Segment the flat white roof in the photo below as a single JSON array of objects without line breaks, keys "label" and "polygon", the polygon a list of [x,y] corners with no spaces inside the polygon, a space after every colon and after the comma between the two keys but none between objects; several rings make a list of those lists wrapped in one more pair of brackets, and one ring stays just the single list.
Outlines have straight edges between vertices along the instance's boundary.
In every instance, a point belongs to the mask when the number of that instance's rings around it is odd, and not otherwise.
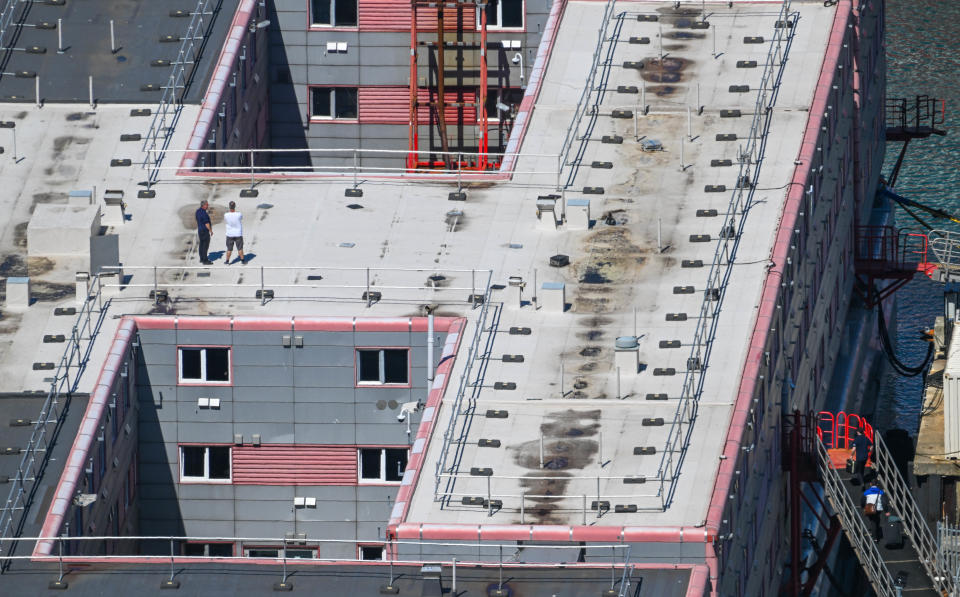
[{"label": "flat white roof", "polygon": [[[346,181],[263,182],[255,199],[238,198],[239,185],[218,185],[180,179],[164,170],[154,199],[135,198],[145,177],[139,143],[120,142],[121,133],[145,133],[151,119],[129,116],[130,106],[1,106],[0,119],[17,121],[18,161],[7,151],[0,160],[0,178],[6,182],[0,205],[10,215],[0,232],[0,252],[16,253],[34,202],[65,202],[73,189],[124,189],[129,220],[111,229],[120,234],[120,253],[130,285],[113,298],[89,367],[96,371],[121,314],[158,312],[147,296],[154,279],[174,285],[166,312],[179,314],[292,315],[385,317],[421,315],[421,304],[439,303],[438,313],[470,319],[406,521],[413,523],[511,524],[520,522],[520,495],[553,495],[524,501],[525,523],[582,525],[582,499],[606,501],[639,507],[638,513],[587,513],[587,525],[698,525],[704,521],[776,228],[801,141],[835,10],[815,3],[794,4],[800,16],[782,81],[757,185],[717,323],[702,394],[672,502],[664,512],[657,477],[665,441],[676,412],[707,275],[738,170],[738,142],[715,141],[717,134],[747,135],[768,44],[744,44],[744,36],[773,36],[777,8],[764,5],[713,5],[707,31],[636,20],[635,11],[667,13],[674,3],[617,3],[615,13],[626,10],[599,114],[566,199],[590,199],[592,229],[555,228],[536,218],[536,197],[555,192],[555,176],[517,173],[510,181],[467,186],[467,203],[448,202],[451,184],[379,180],[363,182],[363,198],[345,198]],[[521,150],[522,154],[555,154],[562,142],[583,87],[605,4],[569,1]],[[74,271],[86,269],[82,258],[32,262],[32,278],[52,284],[63,298],[37,303],[21,314],[4,310],[0,325],[0,374],[6,390],[47,390],[49,371],[32,371],[33,362],[58,361],[64,345],[40,343],[42,334],[70,334],[73,318],[52,316],[52,306],[73,306]],[[564,282],[568,311],[555,313],[539,288],[539,306],[505,304],[509,289],[495,290],[479,344],[483,359],[474,363],[476,412],[466,432],[449,505],[435,501],[433,474],[481,309],[467,305],[467,294],[486,288],[488,269],[494,285],[519,275],[526,281],[525,300],[544,282]],[[255,256],[247,266],[217,264],[198,277],[195,235],[192,213],[204,198],[221,214],[232,199],[244,214],[246,252]],[[643,71],[621,67],[623,62],[657,58],[662,27],[666,60],[682,59],[679,82],[646,83],[649,114],[638,118],[638,137],[661,141],[664,151],[644,153],[634,135],[634,118],[611,119],[613,109],[636,109],[641,94],[617,93],[617,86],[642,86]],[[637,332],[642,372],[615,371],[614,341]],[[471,468],[493,468],[490,492],[504,504],[490,516],[484,507],[460,505],[459,496],[487,496],[487,478],[469,475]],[[185,105],[170,147],[184,147],[199,107]],[[516,170],[546,172],[555,168],[556,157],[521,157]],[[375,286],[386,285],[382,300],[369,307],[359,300],[366,283],[368,267]],[[254,296],[261,273],[277,297],[263,305]],[[223,225],[216,217],[211,251],[223,251]],[[553,254],[568,254],[571,264],[560,269],[548,265]],[[428,288],[428,275],[446,274],[446,288]],[[500,439],[500,448],[478,448],[478,439]],[[110,167],[112,158],[132,158],[133,167]],[[622,135],[623,144],[601,144],[603,135]],[[585,186],[603,186],[604,195],[582,195]],[[523,363],[501,361],[503,354],[523,354]],[[739,60],[758,60],[759,68],[736,68]],[[687,321],[666,321],[666,313],[687,313]],[[507,410],[507,418],[485,418],[487,410]],[[723,184],[728,192],[704,193],[704,186]],[[683,260],[702,260],[703,268],[681,268]],[[510,327],[530,327],[530,335],[509,335]],[[651,478],[644,484],[624,483],[623,476]],[[721,118],[726,109],[741,109],[741,118]],[[730,85],[750,85],[750,93],[729,92]],[[87,373],[79,390],[88,390],[96,376]],[[545,469],[539,463],[541,430],[544,436]],[[717,217],[697,217],[697,210],[717,209]],[[629,37],[650,37],[650,44],[629,44]],[[674,294],[676,286],[693,286],[693,294]],[[692,141],[688,136],[687,106],[692,107]],[[641,447],[655,447],[655,455],[634,455]],[[593,161],[612,162],[612,169],[590,167]],[[710,235],[710,242],[691,242],[691,235]],[[711,160],[732,160],[733,166],[711,166]],[[644,426],[644,419],[659,419],[664,426]],[[516,384],[514,389],[494,389],[497,382]],[[654,375],[654,370],[670,368],[676,375]],[[646,400],[646,395],[663,393],[667,400]],[[681,348],[661,347],[660,341],[676,341]],[[453,227],[450,210],[462,210]]]}]

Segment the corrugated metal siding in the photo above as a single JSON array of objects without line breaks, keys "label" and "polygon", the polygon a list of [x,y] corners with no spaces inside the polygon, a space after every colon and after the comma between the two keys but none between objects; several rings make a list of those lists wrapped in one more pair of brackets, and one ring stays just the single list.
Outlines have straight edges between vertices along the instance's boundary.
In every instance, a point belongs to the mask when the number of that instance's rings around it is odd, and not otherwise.
[{"label": "corrugated metal siding", "polygon": [[[364,30],[409,31],[411,19],[411,5],[409,0],[359,0],[358,5],[359,29]],[[418,8],[417,15],[417,24],[418,30],[429,31],[435,31],[437,26],[436,9]],[[475,9],[464,7],[463,12],[463,23],[465,32],[476,29],[476,22]],[[456,30],[456,10],[447,8],[445,12],[445,31]]]},{"label": "corrugated metal siding", "polygon": [[246,446],[237,446],[233,448],[233,483],[239,485],[357,485],[358,477],[357,448],[350,446],[269,445],[260,447]]},{"label": "corrugated metal siding", "polygon": [[[360,87],[358,91],[359,119],[361,123],[406,124],[409,122],[409,88],[404,86],[377,86],[375,87]],[[467,106],[464,112],[465,122],[474,123],[476,119],[476,109],[472,106]],[[418,114],[418,120],[421,125],[429,124],[429,108],[421,107]],[[448,105],[446,112],[447,120],[451,123],[456,122],[458,108]],[[428,89],[420,88],[418,92],[418,100],[423,103],[431,100]],[[471,90],[464,93],[464,102],[476,102],[476,93]],[[456,96],[454,91],[448,90],[446,94],[448,102],[454,100]]]}]

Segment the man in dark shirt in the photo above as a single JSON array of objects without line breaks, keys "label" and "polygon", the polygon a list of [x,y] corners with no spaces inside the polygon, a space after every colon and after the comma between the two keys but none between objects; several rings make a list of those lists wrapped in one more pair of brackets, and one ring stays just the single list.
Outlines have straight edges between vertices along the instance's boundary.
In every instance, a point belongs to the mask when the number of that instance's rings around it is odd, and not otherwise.
[{"label": "man in dark shirt", "polygon": [[872,448],[872,443],[863,432],[862,430],[857,430],[853,443],[854,457],[855,461],[854,474],[859,483],[857,483],[863,485],[865,468]]},{"label": "man in dark shirt", "polygon": [[212,235],[213,235],[210,218],[207,212],[209,207],[208,203],[205,199],[195,213],[198,228],[199,252],[200,262],[205,265],[212,265],[212,261],[209,260],[207,253]]}]

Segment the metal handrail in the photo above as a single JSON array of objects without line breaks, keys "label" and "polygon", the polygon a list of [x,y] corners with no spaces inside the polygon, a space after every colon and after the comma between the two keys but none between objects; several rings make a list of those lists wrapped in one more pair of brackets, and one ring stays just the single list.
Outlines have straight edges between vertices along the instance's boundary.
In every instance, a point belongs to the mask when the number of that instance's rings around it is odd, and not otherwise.
[{"label": "metal handrail", "polygon": [[[88,295],[78,314],[68,343],[54,373],[51,384],[15,474],[10,479],[11,486],[6,500],[0,509],[0,556],[3,552],[3,542],[11,540],[11,533],[16,531],[15,521],[17,512],[25,513],[31,497],[26,485],[35,481],[49,457],[47,439],[62,423],[66,411],[60,407],[62,402],[68,402],[71,394],[77,387],[96,337],[106,313],[99,276],[92,278],[91,289],[95,287],[95,292]],[[75,368],[75,374],[71,380],[71,368]]]},{"label": "metal handrail", "polygon": [[[5,39],[8,29],[13,22],[14,16],[18,7],[22,4],[21,0],[7,0],[1,12],[0,10],[0,50],[6,48]],[[20,24],[17,24],[17,28],[20,29]]]},{"label": "metal handrail", "polygon": [[[664,480],[663,497],[664,508],[668,507],[676,488],[675,475],[682,463],[693,429],[688,423],[696,417],[697,405],[703,389],[704,375],[718,327],[718,315],[725,295],[727,283],[732,272],[737,250],[754,193],[755,183],[764,157],[767,137],[786,62],[797,27],[775,28],[771,39],[760,84],[746,146],[740,150],[741,157],[737,184],[734,189],[721,227],[721,234],[711,263],[695,329],[676,413],[670,425],[657,476]],[[783,0],[778,13],[778,20],[798,22],[798,13],[790,13],[791,0]]]},{"label": "metal handrail", "polygon": [[875,591],[882,597],[895,597],[894,579],[882,558],[877,543],[872,540],[872,536],[861,515],[859,505],[855,504],[843,484],[838,472],[833,468],[831,458],[822,441],[815,441],[819,474],[824,487],[824,493],[840,520],[843,529],[866,573]]},{"label": "metal handrail", "polygon": [[937,542],[921,512],[912,493],[903,478],[880,434],[875,434],[873,455],[874,467],[891,509],[902,519],[905,532],[911,538],[911,542],[919,557],[920,561],[938,593],[954,595],[956,588],[953,578],[945,566],[945,562],[938,557]]},{"label": "metal handrail", "polygon": [[[588,71],[582,92],[576,106],[571,122],[567,127],[557,160],[557,190],[561,189],[560,174],[569,161],[569,155],[584,116],[590,106],[595,110],[600,99],[591,104],[590,99],[595,91],[599,94],[600,88],[594,83],[598,78],[598,68],[600,64],[604,44],[609,41],[613,46],[617,45],[606,38],[609,25],[612,19],[615,0],[607,0],[602,18],[603,25],[598,33],[597,43],[591,59],[591,65]],[[605,70],[609,71],[611,61],[609,59],[605,65]],[[604,73],[600,72],[601,78]]]},{"label": "metal handrail", "polygon": [[[474,383],[470,384],[470,376],[473,370],[474,363],[480,353],[480,342],[484,332],[493,333],[487,329],[487,325],[492,287],[492,270],[487,282],[480,314],[476,321],[473,336],[470,342],[466,357],[464,369],[459,381],[457,392],[451,405],[451,414],[446,428],[442,437],[443,441],[440,454],[435,465],[434,499],[441,502],[444,498],[440,494],[439,486],[442,472],[446,470],[451,445],[456,444],[453,463],[457,463],[463,449],[463,442],[454,442],[454,435],[458,417],[465,415],[462,429],[466,430],[472,418],[474,403],[473,399],[468,410],[463,410],[463,403],[469,388],[477,388],[480,384],[480,379],[483,369],[478,370]],[[453,489],[451,484],[448,491]]]},{"label": "metal handrail", "polygon": [[[210,14],[211,0],[198,0],[178,50],[177,57],[173,62],[167,84],[163,89],[162,95],[144,140],[143,149],[146,157],[142,167],[149,170],[148,182],[155,182],[159,174],[159,166],[162,161],[183,105],[183,96],[178,96],[178,90],[182,89],[185,95],[191,74],[187,76],[187,69],[194,70],[199,60],[199,47],[207,34],[204,25],[204,16]],[[209,22],[212,27],[214,18]]]},{"label": "metal handrail", "polygon": [[[398,302],[422,301],[424,293],[432,300],[455,291],[467,291],[471,297],[481,291],[489,301],[493,271],[488,269],[398,267],[394,268],[380,267],[302,266],[247,266],[241,271],[260,274],[247,282],[198,282],[199,278],[187,279],[182,275],[187,272],[200,271],[221,273],[233,271],[226,267],[213,269],[209,266],[189,266],[181,265],[159,266],[103,266],[105,272],[122,274],[131,272],[144,272],[153,279],[137,282],[119,280],[101,283],[102,288],[113,289],[138,288],[151,289],[155,299],[159,290],[194,288],[257,289],[262,302],[266,300],[264,291],[284,288],[338,290],[364,290],[363,295],[354,298],[367,302],[368,306],[372,303],[371,292],[388,290],[415,291],[419,296],[412,298],[397,297],[382,302]],[[289,272],[306,275],[308,281],[296,281],[289,283],[277,283],[268,280],[267,272]],[[428,285],[429,276],[442,275],[448,281],[469,275],[471,285]],[[309,280],[316,271],[330,275],[338,273],[355,277],[355,281],[346,280],[336,281]],[[389,283],[378,281],[377,276],[399,275],[401,283]],[[426,275],[428,279],[418,278],[415,283],[402,283],[413,273]],[[161,280],[171,273],[179,275],[177,279],[170,281]],[[462,302],[462,296],[453,302]]]},{"label": "metal handrail", "polygon": [[934,254],[939,263],[939,267],[948,272],[954,272],[960,270],[960,233],[954,231],[944,230],[933,230],[928,234],[929,242],[929,248]]}]

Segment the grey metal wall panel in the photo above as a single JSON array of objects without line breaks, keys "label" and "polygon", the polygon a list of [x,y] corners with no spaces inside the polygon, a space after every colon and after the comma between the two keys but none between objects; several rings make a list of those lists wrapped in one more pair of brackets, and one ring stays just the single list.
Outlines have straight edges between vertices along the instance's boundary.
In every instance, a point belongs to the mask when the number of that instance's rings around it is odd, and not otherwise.
[{"label": "grey metal wall panel", "polygon": [[184,422],[179,422],[176,427],[176,433],[177,441],[181,443],[232,443],[233,439],[233,427],[232,423],[226,422],[208,422],[204,423]]},{"label": "grey metal wall panel", "polygon": [[[410,347],[421,347],[425,348],[427,346],[428,336],[427,332],[410,332]],[[441,347],[441,349],[436,352],[442,352],[442,347],[446,337],[446,332],[438,332],[435,330],[434,335],[435,347]],[[423,353],[425,356],[425,349]]]},{"label": "grey metal wall panel", "polygon": [[[358,552],[355,545],[346,543],[329,543],[320,545],[318,552],[318,557],[329,559],[354,559],[358,557]],[[327,528],[321,528],[322,531],[327,531]]]},{"label": "grey metal wall panel", "polygon": [[161,408],[165,403],[170,404],[176,402],[177,396],[177,387],[174,385],[165,385],[159,384],[141,385],[148,381],[147,376],[138,374],[137,381],[137,400],[141,407],[150,409],[157,408]]},{"label": "grey metal wall panel", "polygon": [[383,502],[357,502],[357,513],[356,517],[358,521],[373,522],[381,522],[386,523],[389,519],[393,503],[391,502],[381,501]]},{"label": "grey metal wall panel", "polygon": [[333,444],[353,444],[357,443],[357,438],[355,430],[355,426],[349,425],[296,423],[294,427],[295,431],[294,439],[296,443]]},{"label": "grey metal wall panel", "polygon": [[396,67],[385,67],[366,65],[360,70],[359,85],[409,85],[409,74]]},{"label": "grey metal wall panel", "polygon": [[280,337],[276,336],[275,346],[242,346],[234,345],[231,354],[232,361],[234,368],[246,366],[280,366],[289,365],[293,363],[292,349],[280,346]]},{"label": "grey metal wall panel", "polygon": [[293,367],[246,366],[244,367],[235,367],[233,371],[233,384],[236,386],[256,386],[260,387],[269,386],[279,386],[290,385],[293,381],[292,373]]},{"label": "grey metal wall panel", "polygon": [[[353,139],[359,137],[359,125],[354,123],[347,123],[332,121],[325,121],[320,123],[311,123],[307,141],[310,148],[317,149],[327,149],[350,150],[357,147],[356,143],[343,144],[342,139]],[[349,159],[352,165],[352,154],[347,151],[340,153],[331,152],[325,159],[340,158],[345,160]],[[317,130],[321,131],[321,135],[315,135]]]},{"label": "grey metal wall panel", "polygon": [[354,344],[354,332],[350,331],[346,332],[327,332],[307,331],[297,330],[296,334],[303,337],[305,347],[314,346],[347,346],[352,347]]},{"label": "grey metal wall panel", "polygon": [[295,531],[295,527],[292,521],[292,513],[282,520],[268,521],[235,521],[232,532],[237,536],[267,538],[275,537],[278,544],[282,541],[286,533]]},{"label": "grey metal wall panel", "polygon": [[289,402],[271,402],[267,403],[247,402],[242,402],[235,405],[233,413],[236,423],[282,423],[289,424],[293,419],[293,403]]},{"label": "grey metal wall panel", "polygon": [[178,373],[176,365],[152,365],[145,371],[141,371],[138,367],[138,380],[143,383],[148,383],[152,386],[176,386],[178,378]]},{"label": "grey metal wall panel", "polygon": [[242,435],[245,443],[251,442],[254,434],[261,434],[261,443],[294,443],[295,439],[293,423],[236,422],[233,426],[233,433]]},{"label": "grey metal wall panel", "polygon": [[355,374],[353,368],[337,367],[294,367],[293,383],[297,387],[345,388],[354,386],[355,382]]},{"label": "grey metal wall panel", "polygon": [[256,387],[246,386],[233,386],[233,400],[236,402],[291,402],[294,400],[294,388],[290,386],[260,386]]},{"label": "grey metal wall panel", "polygon": [[237,500],[273,500],[288,501],[292,506],[292,501],[298,488],[290,486],[272,486],[250,485],[237,485],[235,488],[235,495]]},{"label": "grey metal wall panel", "polygon": [[180,518],[180,508],[177,502],[168,500],[153,500],[144,496],[140,496],[141,520],[151,520],[174,521]]},{"label": "grey metal wall panel", "polygon": [[[232,401],[233,388],[230,386],[208,384],[206,385],[187,385],[178,386],[175,396],[177,402],[181,402],[196,407],[198,398],[220,398],[223,403]],[[165,400],[168,398],[165,393]]]},{"label": "grey metal wall panel", "polygon": [[300,423],[354,424],[355,420],[354,403],[313,403],[299,403],[294,405],[294,414],[295,420]]},{"label": "grey metal wall panel", "polygon": [[186,520],[201,520],[206,521],[229,520],[233,520],[235,505],[228,501],[215,499],[190,499],[180,501],[180,510],[182,517]]},{"label": "grey metal wall panel", "polygon": [[138,330],[137,335],[140,340],[141,344],[176,344],[176,330],[160,329],[144,329],[142,330]]},{"label": "grey metal wall panel", "polygon": [[[358,423],[372,425],[389,425],[387,426],[401,425],[406,428],[405,422],[398,422],[397,417],[403,402],[398,402],[396,408],[391,408],[388,402],[385,409],[378,409],[376,404],[368,404],[358,403],[355,408],[356,410],[355,418]],[[420,413],[416,413],[411,420],[411,424],[414,429],[420,417]],[[411,399],[406,402],[414,401]]]},{"label": "grey metal wall panel", "polygon": [[237,536],[235,525],[233,521],[203,520],[184,520],[184,531],[189,536],[216,537],[232,537]]},{"label": "grey metal wall panel", "polygon": [[307,46],[307,63],[309,67],[307,71],[307,78],[301,79],[311,84],[323,84],[334,81],[333,76],[343,76],[343,84],[355,83],[358,79],[361,68],[359,60],[360,50],[355,43],[348,43],[348,51],[342,53],[326,52],[325,41],[323,46]]},{"label": "grey metal wall panel", "polygon": [[353,387],[335,388],[326,388],[294,387],[295,402],[353,402],[355,389]]},{"label": "grey metal wall panel", "polygon": [[138,446],[139,451],[138,458],[140,463],[161,464],[165,464],[176,460],[178,453],[175,445],[168,443],[153,441],[145,441],[141,437]]},{"label": "grey metal wall panel", "polygon": [[293,499],[288,500],[258,500],[254,501],[238,500],[233,504],[233,511],[238,521],[260,521],[283,520],[292,520],[294,516],[290,513],[294,508]]},{"label": "grey metal wall panel", "polygon": [[389,401],[393,400],[399,403],[409,401],[413,398],[413,394],[410,388],[400,388],[388,386],[363,386],[356,389],[356,402],[358,409],[362,406],[372,409],[378,401],[383,400]]},{"label": "grey metal wall panel", "polygon": [[[363,143],[363,147],[367,147],[381,149],[395,149],[400,148],[405,149],[409,134],[409,130],[406,124],[397,125],[377,123],[375,124],[365,124],[361,123],[360,130]],[[366,159],[363,164],[367,164]]]},{"label": "grey metal wall panel", "polygon": [[307,45],[307,32],[304,30],[286,30],[279,32],[270,27],[270,44],[280,44],[289,49],[298,46],[303,47]]},{"label": "grey metal wall panel", "polygon": [[410,347],[410,332],[356,332],[355,342],[357,347],[362,347],[366,346],[375,347]]},{"label": "grey metal wall panel", "polygon": [[[356,520],[357,514],[357,503],[353,500],[331,501],[322,501],[318,500],[316,508],[306,508],[298,510],[297,516],[298,522],[309,522],[332,521],[340,522],[345,521],[352,521]],[[311,494],[305,494],[303,495],[315,497],[319,492]]]},{"label": "grey metal wall panel", "polygon": [[199,408],[197,402],[179,401],[177,404],[177,418],[178,422],[183,422],[187,421],[197,423],[216,423],[231,422],[234,417],[232,402],[228,400],[221,402],[221,407],[217,409],[209,408]]},{"label": "grey metal wall panel", "polygon": [[[143,479],[154,479],[159,480],[166,479],[171,477],[172,471],[176,471],[178,465],[176,461],[169,463],[158,463],[140,462],[138,469],[138,474]],[[178,480],[178,475],[173,477],[175,481]],[[141,498],[141,505],[144,503]]]},{"label": "grey metal wall panel", "polygon": [[[410,60],[409,51],[404,52],[402,47],[377,45],[369,43],[365,43],[359,49],[358,56],[360,64],[364,65],[391,66],[396,67],[409,68]],[[409,38],[406,45],[409,47]]]},{"label": "grey metal wall panel", "polygon": [[359,424],[355,425],[355,443],[361,445],[406,444],[408,440],[407,438],[405,425],[394,420],[393,425],[379,425]]},{"label": "grey metal wall panel", "polygon": [[307,46],[325,49],[328,42],[348,42],[348,53],[354,52],[357,45],[361,43],[361,37],[363,40],[363,44],[367,43],[367,33],[363,32],[344,30],[338,30],[322,28],[316,28],[307,32]]},{"label": "grey metal wall panel", "polygon": [[358,486],[301,486],[296,488],[296,495],[301,496],[312,496],[317,498],[319,507],[322,502],[340,502],[347,501],[352,502],[357,499],[358,491]]},{"label": "grey metal wall panel", "polygon": [[328,367],[339,366],[344,366],[353,367],[355,360],[355,351],[352,346],[347,347],[341,346],[305,346],[294,351],[294,364],[298,366],[324,366]]},{"label": "grey metal wall panel", "polygon": [[232,344],[232,332],[228,330],[177,330],[177,345],[223,346],[227,346]]},{"label": "grey metal wall panel", "polygon": [[166,365],[175,366],[177,363],[177,350],[175,345],[171,344],[160,344],[144,343],[140,345],[143,362],[151,364],[152,366],[159,365]]},{"label": "grey metal wall panel", "polygon": [[178,497],[182,500],[233,500],[237,494],[236,489],[243,486],[236,486],[229,484],[206,484],[195,483],[191,484],[180,484],[178,487]]},{"label": "grey metal wall panel", "polygon": [[274,346],[281,347],[282,336],[291,334],[290,330],[280,331],[263,331],[241,330],[233,332],[233,343],[234,347],[245,346]]}]

